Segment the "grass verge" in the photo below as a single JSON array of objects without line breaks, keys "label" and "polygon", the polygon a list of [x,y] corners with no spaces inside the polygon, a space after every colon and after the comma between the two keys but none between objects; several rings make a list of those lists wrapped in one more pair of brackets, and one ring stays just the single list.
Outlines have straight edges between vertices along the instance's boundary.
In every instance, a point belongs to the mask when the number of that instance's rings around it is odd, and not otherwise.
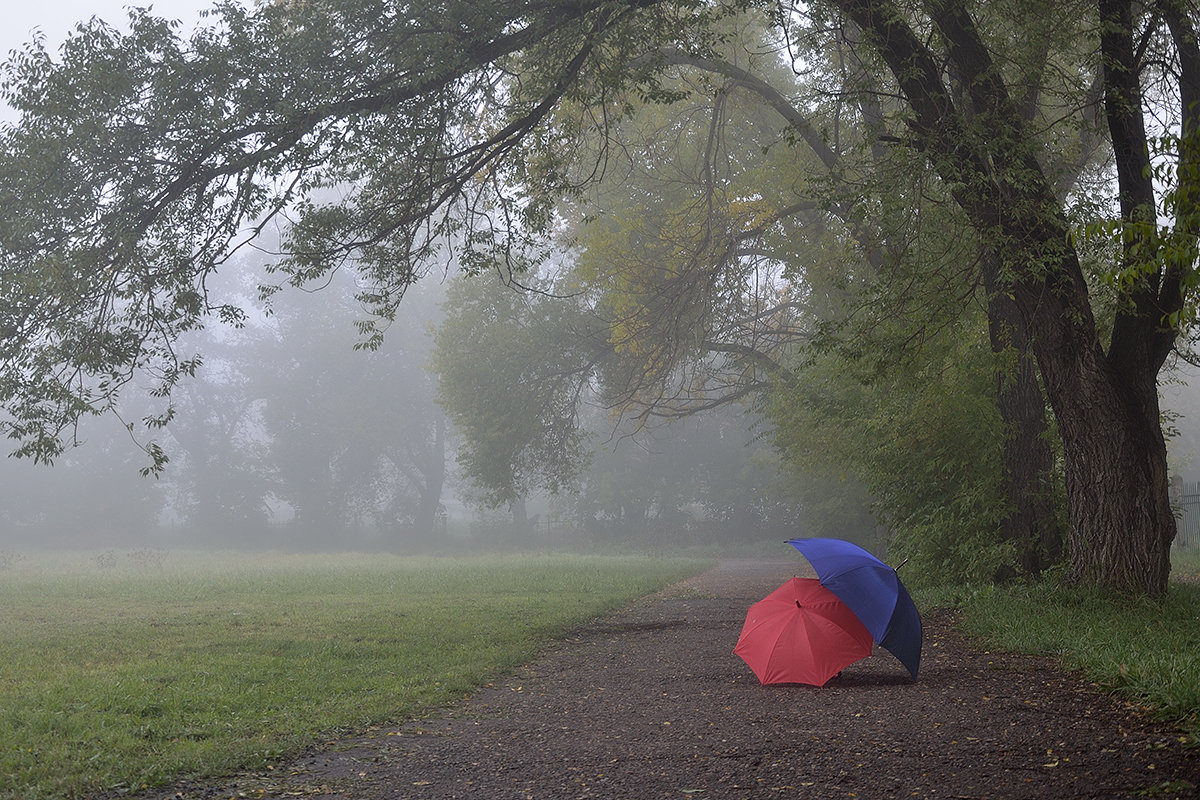
[{"label": "grass verge", "polygon": [[1101,687],[1126,696],[1141,704],[1158,717],[1178,724],[1195,745],[1200,745],[1200,583],[1189,580],[1195,573],[1186,565],[1175,573],[1186,580],[1174,580],[1166,596],[1157,600],[1119,596],[1093,588],[1066,587],[1053,582],[1001,588],[987,587],[927,593],[921,602],[934,605],[954,605],[962,611],[964,630],[981,637],[991,648],[1053,657],[1066,668],[1080,670]]},{"label": "grass verge", "polygon": [[554,555],[465,559],[406,559],[384,556],[185,557],[173,554],[162,564],[24,559],[19,568],[0,572],[0,799],[56,800],[115,790],[162,786],[174,780],[262,767],[341,731],[410,718],[452,701],[530,657],[548,639],[570,627],[704,568],[698,560]]}]

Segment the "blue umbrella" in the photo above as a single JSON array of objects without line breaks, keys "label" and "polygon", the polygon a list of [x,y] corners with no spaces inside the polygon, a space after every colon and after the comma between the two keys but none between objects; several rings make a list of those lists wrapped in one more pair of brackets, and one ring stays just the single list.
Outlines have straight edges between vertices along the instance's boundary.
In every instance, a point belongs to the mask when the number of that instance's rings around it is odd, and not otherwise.
[{"label": "blue umbrella", "polygon": [[800,538],[788,540],[812,565],[821,583],[841,599],[857,616],[879,644],[893,653],[916,679],[919,668],[923,636],[921,621],[917,609],[894,569],[857,545],[840,539],[824,538]]}]

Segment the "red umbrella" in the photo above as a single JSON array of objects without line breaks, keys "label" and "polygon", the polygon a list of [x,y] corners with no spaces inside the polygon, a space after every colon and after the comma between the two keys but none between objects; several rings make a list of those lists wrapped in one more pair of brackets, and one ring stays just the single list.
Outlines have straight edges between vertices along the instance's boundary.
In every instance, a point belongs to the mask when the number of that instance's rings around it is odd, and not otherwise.
[{"label": "red umbrella", "polygon": [[870,632],[844,602],[817,580],[809,578],[792,578],[765,598],[751,606],[734,652],[748,664],[763,684],[784,683],[802,683],[821,686],[847,666],[871,654],[873,638]]}]

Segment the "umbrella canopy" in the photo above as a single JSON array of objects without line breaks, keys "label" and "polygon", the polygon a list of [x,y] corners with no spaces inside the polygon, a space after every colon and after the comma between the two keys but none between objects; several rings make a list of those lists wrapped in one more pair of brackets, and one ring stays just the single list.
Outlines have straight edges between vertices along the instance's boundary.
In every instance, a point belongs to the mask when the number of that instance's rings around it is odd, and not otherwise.
[{"label": "umbrella canopy", "polygon": [[764,684],[785,683],[802,683],[821,686],[847,666],[871,654],[873,637],[848,606],[815,579],[793,578],[750,608],[734,652],[742,658]]},{"label": "umbrella canopy", "polygon": [[835,594],[852,609],[880,645],[892,652],[904,665],[915,681],[919,669],[923,636],[921,620],[912,599],[894,569],[857,545],[840,539],[820,538],[799,538],[788,540],[813,566],[821,583]]}]

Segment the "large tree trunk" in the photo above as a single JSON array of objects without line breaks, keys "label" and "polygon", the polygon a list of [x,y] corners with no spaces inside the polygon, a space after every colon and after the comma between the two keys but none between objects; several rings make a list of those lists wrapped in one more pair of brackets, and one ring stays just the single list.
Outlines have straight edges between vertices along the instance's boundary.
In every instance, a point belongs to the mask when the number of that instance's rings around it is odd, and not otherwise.
[{"label": "large tree trunk", "polygon": [[997,402],[1005,430],[1003,461],[1005,472],[1005,494],[1010,511],[1000,523],[1001,538],[1015,546],[1020,573],[1036,576],[1062,558],[1063,536],[1054,502],[1056,465],[1047,437],[1046,404],[1038,379],[1036,365],[1027,331],[1016,304],[1008,293],[998,286],[998,258],[991,252],[984,254],[984,282],[988,297],[988,325],[992,349],[999,357],[1001,366],[997,375]]},{"label": "large tree trunk", "polygon": [[1122,591],[1160,595],[1166,591],[1170,567],[1170,547],[1176,532],[1176,522],[1170,503],[1165,441],[1156,415],[1132,405],[1129,391],[1113,385],[1111,378],[1097,385],[1086,408],[1069,407],[1058,415],[1066,454],[1066,480],[1071,520],[1069,581],[1080,583],[1102,583]]},{"label": "large tree trunk", "polygon": [[1129,376],[1119,373],[1097,346],[1083,353],[1046,340],[1038,355],[1061,436],[1066,467],[1070,557],[1068,579],[1075,583],[1098,583],[1129,593],[1164,594],[1170,571],[1170,547],[1175,538],[1175,514],[1171,511],[1165,441],[1159,420],[1157,368],[1148,366]]},{"label": "large tree trunk", "polygon": [[1013,294],[1033,334],[1036,354],[1063,443],[1069,524],[1069,578],[1070,582],[1104,584],[1121,591],[1159,595],[1165,592],[1170,568],[1169,552],[1177,527],[1170,504],[1165,440],[1162,434],[1157,396],[1157,374],[1163,355],[1154,350],[1152,335],[1142,337],[1142,359],[1119,358],[1103,352],[1086,297],[1086,285],[1075,253],[1066,243],[1066,223],[1061,220],[1025,232],[1044,245],[1026,256],[1040,264],[1056,250],[1059,257],[1049,282],[1030,281],[1014,285]]}]

